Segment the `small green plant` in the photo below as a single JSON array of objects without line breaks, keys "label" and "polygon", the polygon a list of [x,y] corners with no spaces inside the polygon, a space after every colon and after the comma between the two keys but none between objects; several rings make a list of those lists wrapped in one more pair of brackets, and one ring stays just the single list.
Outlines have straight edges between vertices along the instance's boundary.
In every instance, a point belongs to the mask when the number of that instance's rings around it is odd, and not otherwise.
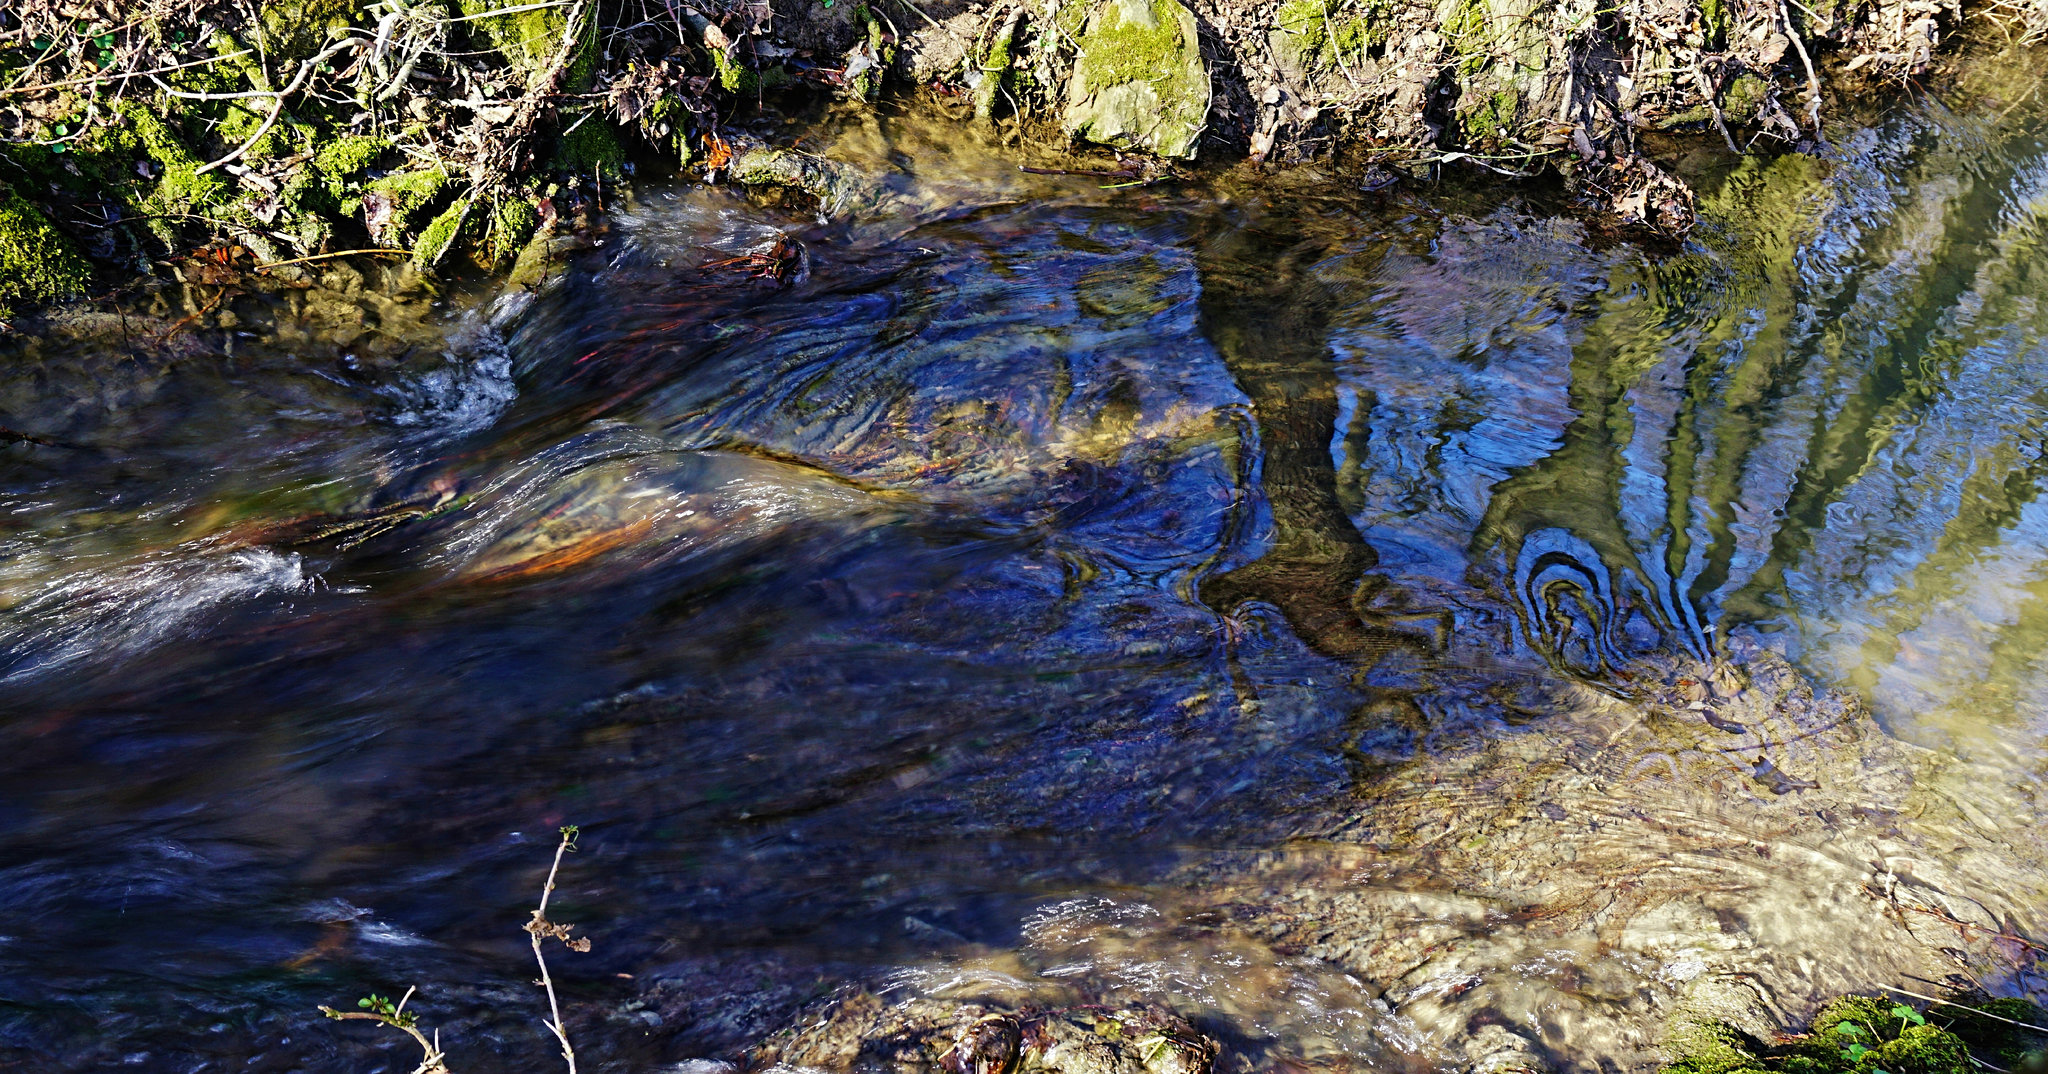
[{"label": "small green plant", "polygon": [[1675,1025],[1665,1044],[1672,1057],[1665,1074],[1974,1074],[1988,1070],[2039,1070],[2042,1043],[2048,1042],[2048,1020],[2032,1003],[1973,994],[1950,999],[1892,990],[1931,1005],[1926,1013],[1893,999],[1864,995],[1846,995],[1829,1002],[1815,1017],[1809,1032],[1765,1044],[1718,1022],[1686,1021]]},{"label": "small green plant", "polygon": [[369,1020],[405,1032],[419,1044],[423,1051],[423,1058],[412,1074],[450,1074],[436,1032],[431,1040],[418,1028],[416,1015],[404,1010],[416,989],[409,987],[404,996],[395,1004],[386,997],[372,994],[358,1000],[359,1011],[346,1012],[322,1005],[318,1010],[333,1020]]},{"label": "small green plant", "polygon": [[[1834,1026],[1834,1032],[1839,1036],[1849,1038],[1849,1042],[1842,1047],[1842,1053],[1853,1063],[1859,1063],[1873,1050],[1863,1042],[1863,1038],[1876,1039],[1876,1033],[1852,1022],[1844,1021]],[[1885,1074],[1882,1070],[1875,1074]]]},{"label": "small green plant", "polygon": [[[575,1054],[569,1040],[543,950],[543,939],[552,938],[578,953],[590,951],[591,940],[572,936],[573,925],[551,922],[545,914],[564,855],[575,849],[580,827],[571,825],[560,828],[560,840],[538,904],[523,927],[529,934],[541,977],[535,982],[547,992],[550,1018],[542,1023],[557,1040],[570,1074],[577,1074]],[[416,1014],[405,1009],[417,988],[411,988],[396,1002],[374,993],[357,1000],[357,1011],[344,1011],[323,1005],[318,1008],[328,1019],[371,1021],[408,1034],[422,1047],[423,1059],[411,1074],[451,1074],[436,1031],[431,1038],[419,1028]]]}]

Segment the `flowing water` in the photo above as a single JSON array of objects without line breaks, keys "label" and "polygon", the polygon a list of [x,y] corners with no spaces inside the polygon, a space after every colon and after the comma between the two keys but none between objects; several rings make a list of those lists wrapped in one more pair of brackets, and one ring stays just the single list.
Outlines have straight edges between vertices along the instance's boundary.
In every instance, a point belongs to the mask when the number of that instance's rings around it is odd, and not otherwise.
[{"label": "flowing water", "polygon": [[[1794,1020],[1826,993],[1957,972],[2014,995],[2045,987],[2029,939],[2048,935],[2048,842],[2036,814],[2048,752],[2048,313],[2034,291],[2048,276],[2048,109],[2025,83],[1910,103],[1808,156],[1703,165],[1702,229],[1676,250],[1621,243],[1523,193],[1370,192],[1304,171],[1129,190],[1018,171],[1016,153],[902,118],[839,123],[828,151],[886,176],[881,209],[835,224],[698,186],[642,190],[548,284],[506,296],[428,293],[334,268],[315,290],[227,299],[227,324],[139,312],[84,314],[0,355],[0,488],[0,1051],[17,1070],[410,1070],[409,1042],[314,1010],[407,989],[461,1071],[538,1070],[553,1062],[523,931],[562,823],[584,828],[550,912],[595,935],[593,952],[552,956],[587,1069],[711,1071],[834,992],[1040,1005],[1139,1000],[1173,1009],[1222,1042],[1224,1070],[1628,1069],[1653,1062],[1662,1019],[1688,1001]],[[721,263],[786,236],[805,247],[804,269],[778,284]]]}]

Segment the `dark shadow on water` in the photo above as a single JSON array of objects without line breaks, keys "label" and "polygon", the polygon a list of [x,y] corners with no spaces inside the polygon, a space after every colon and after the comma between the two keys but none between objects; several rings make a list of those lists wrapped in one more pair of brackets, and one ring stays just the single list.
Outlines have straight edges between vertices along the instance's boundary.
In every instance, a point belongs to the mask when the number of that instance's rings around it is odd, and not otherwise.
[{"label": "dark shadow on water", "polygon": [[1327,340],[1332,297],[1313,269],[1332,250],[1326,240],[1262,222],[1224,229],[1198,244],[1201,329],[1251,402],[1259,438],[1260,486],[1272,516],[1273,537],[1258,559],[1204,579],[1198,592],[1202,601],[1225,616],[1247,601],[1275,606],[1296,634],[1317,652],[1364,669],[1392,650],[1428,651],[1430,639],[1414,629],[1398,626],[1369,610],[1370,601],[1383,592],[1386,579],[1370,576],[1380,557],[1361,536],[1341,502],[1331,446],[1338,420],[1338,373]]}]

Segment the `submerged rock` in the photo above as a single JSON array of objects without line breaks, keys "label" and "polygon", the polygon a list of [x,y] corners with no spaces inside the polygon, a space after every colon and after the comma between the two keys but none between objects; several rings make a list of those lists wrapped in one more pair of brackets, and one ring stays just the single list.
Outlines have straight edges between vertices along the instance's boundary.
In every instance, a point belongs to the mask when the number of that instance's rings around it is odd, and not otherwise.
[{"label": "submerged rock", "polygon": [[1180,1017],[1156,1007],[1137,1005],[1115,1008],[1101,1006],[1008,1010],[978,1004],[919,998],[892,1005],[865,991],[834,1002],[822,1016],[766,1042],[752,1057],[754,1068],[776,1065],[832,1071],[908,1071],[965,1074],[1211,1074],[1217,1054],[1217,1044]]},{"label": "submerged rock", "polygon": [[1212,88],[1201,54],[1195,15],[1176,0],[1115,0],[1093,12],[1080,39],[1078,55],[1067,90],[1063,126],[1076,137],[1101,144],[1181,158],[1193,158],[1207,115]]},{"label": "submerged rock", "polygon": [[872,210],[882,197],[882,189],[874,180],[848,165],[797,150],[770,146],[748,139],[736,139],[728,172],[731,181],[746,187],[775,187],[797,191],[816,199],[822,215],[857,214]]}]

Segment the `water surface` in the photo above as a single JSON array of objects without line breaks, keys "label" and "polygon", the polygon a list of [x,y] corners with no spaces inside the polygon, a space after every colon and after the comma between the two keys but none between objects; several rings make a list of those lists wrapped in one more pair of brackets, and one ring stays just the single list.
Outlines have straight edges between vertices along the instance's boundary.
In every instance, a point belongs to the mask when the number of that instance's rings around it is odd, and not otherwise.
[{"label": "water surface", "polygon": [[[1826,154],[1708,166],[1700,232],[1678,250],[1648,250],[1501,191],[1372,193],[1305,171],[1125,191],[1016,171],[1017,156],[907,119],[843,123],[830,151],[885,173],[891,196],[873,217],[834,223],[698,186],[646,189],[545,287],[491,299],[351,285],[231,302],[231,326],[108,318],[4,346],[0,424],[36,439],[0,448],[0,905],[0,1048],[36,1070],[409,1070],[402,1041],[319,1020],[313,1006],[407,988],[463,1071],[527,1069],[549,1058],[521,931],[561,823],[584,827],[553,915],[595,933],[595,951],[555,959],[592,1069],[645,1069],[741,1050],[837,987],[1046,1003],[1137,997],[1175,1008],[1224,1041],[1226,1068],[1452,1069],[1481,1036],[1511,1032],[1555,1065],[1642,1064],[1664,1011],[1709,967],[1755,960],[1787,1008],[1898,968],[1827,929],[1883,915],[1860,880],[1937,797],[1963,819],[1918,874],[1946,912],[2038,937],[2047,911],[2033,810],[2043,773],[2048,314],[2037,303],[2048,161],[2037,100],[1975,93],[1960,112],[1930,100],[1839,135]],[[1807,711],[1759,705],[1748,735],[1664,754],[1639,744],[1644,668],[1714,666],[1726,653],[1774,652],[1871,707],[1885,773],[1913,770],[1913,793],[1861,811],[1799,731]],[[717,264],[785,236],[805,246],[806,273],[779,285]],[[2041,988],[2029,951],[2013,944],[2003,964],[1967,951],[1964,967],[2006,992]],[[1503,834],[1509,813],[1579,833],[1535,847]],[[1658,892],[1585,912],[1571,885]],[[1545,765],[1622,775],[1538,784]]]}]

